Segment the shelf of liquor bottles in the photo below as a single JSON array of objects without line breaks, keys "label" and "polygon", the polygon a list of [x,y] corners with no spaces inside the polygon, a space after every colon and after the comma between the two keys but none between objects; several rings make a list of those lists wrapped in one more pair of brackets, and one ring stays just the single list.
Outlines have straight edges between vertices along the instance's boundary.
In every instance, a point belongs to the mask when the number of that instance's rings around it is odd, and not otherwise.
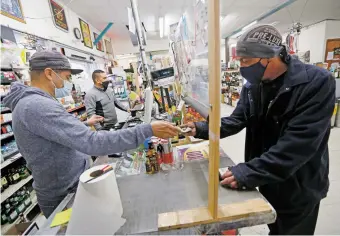
[{"label": "shelf of liquor bottles", "polygon": [[1,211],[1,233],[2,235],[6,234],[9,229],[16,224],[23,222],[27,222],[28,215],[37,205],[37,199],[35,191],[30,192],[25,188],[23,188],[19,191],[9,199],[8,199],[2,204]]},{"label": "shelf of liquor bottles", "polygon": [[1,168],[1,204],[15,193],[24,186],[32,180],[32,176],[28,169],[27,168],[24,163],[20,162],[19,162],[5,168]]},{"label": "shelf of liquor bottles", "polygon": [[[21,153],[17,153],[16,155],[12,156],[13,157],[8,158],[2,163],[1,164],[1,169],[2,169],[6,167],[22,157]],[[19,151],[17,150],[16,150],[16,152]],[[14,150],[13,152],[15,153],[15,152]]]},{"label": "shelf of liquor bottles", "polygon": [[17,191],[31,180],[32,180],[32,176],[31,175],[26,178],[27,179],[22,180],[16,184],[15,185],[11,185],[5,190],[4,191],[1,195],[1,203],[2,203],[10,197]]}]

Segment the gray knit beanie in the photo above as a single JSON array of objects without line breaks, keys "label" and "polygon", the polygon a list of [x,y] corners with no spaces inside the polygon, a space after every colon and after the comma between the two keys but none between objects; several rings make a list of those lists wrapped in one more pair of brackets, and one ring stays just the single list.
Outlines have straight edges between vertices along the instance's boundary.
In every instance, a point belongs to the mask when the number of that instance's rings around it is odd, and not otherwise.
[{"label": "gray knit beanie", "polygon": [[236,56],[242,57],[261,58],[271,58],[275,57],[279,55],[283,49],[282,42],[282,37],[278,30],[274,27],[270,25],[262,25],[254,27],[248,30],[244,33],[242,35],[239,39],[236,45]]}]

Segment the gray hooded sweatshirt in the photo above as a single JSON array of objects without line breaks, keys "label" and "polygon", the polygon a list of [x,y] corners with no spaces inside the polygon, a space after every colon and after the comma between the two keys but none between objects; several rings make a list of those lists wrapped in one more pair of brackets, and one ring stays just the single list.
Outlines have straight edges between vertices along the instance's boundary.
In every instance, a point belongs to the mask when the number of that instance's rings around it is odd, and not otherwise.
[{"label": "gray hooded sweatshirt", "polygon": [[37,193],[38,199],[43,200],[51,200],[58,199],[66,194],[77,185],[80,176],[89,166],[89,155],[105,155],[124,151],[135,148],[153,134],[152,129],[150,124],[137,126],[134,128],[113,132],[103,131],[92,131],[81,122],[66,111],[61,104],[47,93],[35,87],[28,87],[19,83],[13,83],[10,92],[4,99],[4,104],[12,110],[12,122],[14,134],[20,153],[22,154],[27,163],[28,168],[32,171],[34,181],[33,186]]}]

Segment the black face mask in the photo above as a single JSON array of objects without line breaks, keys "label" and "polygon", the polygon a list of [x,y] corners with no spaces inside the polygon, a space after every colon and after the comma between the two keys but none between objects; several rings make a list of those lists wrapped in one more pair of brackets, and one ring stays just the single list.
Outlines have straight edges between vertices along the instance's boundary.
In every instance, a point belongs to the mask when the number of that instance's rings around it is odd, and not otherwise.
[{"label": "black face mask", "polygon": [[103,83],[102,81],[102,85],[105,92],[106,91],[110,82],[111,81],[105,81]]},{"label": "black face mask", "polygon": [[262,80],[264,74],[269,63],[265,66],[264,67],[261,63],[262,58],[258,62],[250,66],[246,67],[241,67],[240,70],[240,74],[251,84],[260,84]]}]

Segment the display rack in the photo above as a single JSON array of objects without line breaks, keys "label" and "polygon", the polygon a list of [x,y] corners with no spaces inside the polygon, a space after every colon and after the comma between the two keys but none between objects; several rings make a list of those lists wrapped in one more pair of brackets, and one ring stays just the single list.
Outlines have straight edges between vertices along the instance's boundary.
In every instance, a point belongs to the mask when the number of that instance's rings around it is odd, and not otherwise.
[{"label": "display rack", "polygon": [[[3,192],[1,194],[2,213],[2,217],[10,217],[5,211],[4,204],[7,204],[6,200],[10,199],[13,195],[25,186],[27,186],[31,189],[33,177],[30,175],[25,178],[24,179],[25,175],[22,176],[20,181],[14,184],[10,182],[11,176],[3,173],[15,173],[10,171],[12,167],[12,170],[16,168],[15,166],[20,167],[24,162],[20,153],[18,149],[14,149],[14,145],[10,143],[15,142],[14,137],[13,131],[10,131],[10,126],[12,126],[12,121],[10,113],[12,111],[8,108],[3,108],[2,106],[1,111],[2,116],[1,119],[2,123],[1,124],[2,129],[1,140],[2,145],[9,145],[5,149],[3,146],[1,147],[8,151],[6,152],[2,150],[1,169],[2,182],[5,178],[6,182],[2,184],[1,188]],[[23,219],[20,215],[14,222],[1,225],[1,233],[2,235],[6,234],[17,224],[21,222],[21,220],[26,219],[28,215],[32,215],[33,210],[34,208],[36,212],[40,212],[37,205],[37,200],[36,195],[32,192],[30,196],[32,202],[23,213]],[[10,204],[12,208],[12,203],[10,203]],[[9,185],[6,187],[7,183]],[[17,174],[20,172],[16,172]],[[2,133],[7,132],[9,133]]]},{"label": "display rack", "polygon": [[1,138],[0,139],[1,141],[10,137],[14,136],[14,133],[13,132],[9,132],[11,133],[1,134]]},{"label": "display rack", "polygon": [[[30,206],[23,212],[23,216],[24,218],[28,218],[27,215],[38,205],[37,198],[35,191],[32,191],[30,195],[31,200],[32,202]],[[12,223],[8,223],[4,225],[1,226],[1,234],[3,235],[7,233],[11,228],[12,227],[17,224],[20,223],[21,218],[19,217]],[[34,218],[33,220],[30,221],[34,221]],[[35,217],[36,218],[38,215]]]},{"label": "display rack", "polygon": [[27,179],[22,180],[16,184],[12,185],[11,185],[2,193],[1,194],[1,203],[2,203],[8,198],[11,196],[17,191],[25,185],[30,181],[33,179],[32,175],[31,175],[26,178]]},{"label": "display rack", "polygon": [[6,155],[2,155],[2,157],[4,160],[5,161],[13,155],[19,152],[19,150],[17,149],[15,150],[14,150],[5,154]]},{"label": "display rack", "polygon": [[222,82],[222,87],[221,91],[222,95],[222,102],[234,107],[235,107],[239,99],[243,84],[243,78],[240,74],[239,70],[234,69],[230,70],[229,69],[225,71],[223,71]]},{"label": "display rack", "polygon": [[[2,163],[1,164],[1,169],[5,168],[6,167],[22,157],[23,156],[19,153],[18,153],[12,157],[7,159]],[[19,151],[17,150],[12,153],[10,154],[13,154]]]}]

